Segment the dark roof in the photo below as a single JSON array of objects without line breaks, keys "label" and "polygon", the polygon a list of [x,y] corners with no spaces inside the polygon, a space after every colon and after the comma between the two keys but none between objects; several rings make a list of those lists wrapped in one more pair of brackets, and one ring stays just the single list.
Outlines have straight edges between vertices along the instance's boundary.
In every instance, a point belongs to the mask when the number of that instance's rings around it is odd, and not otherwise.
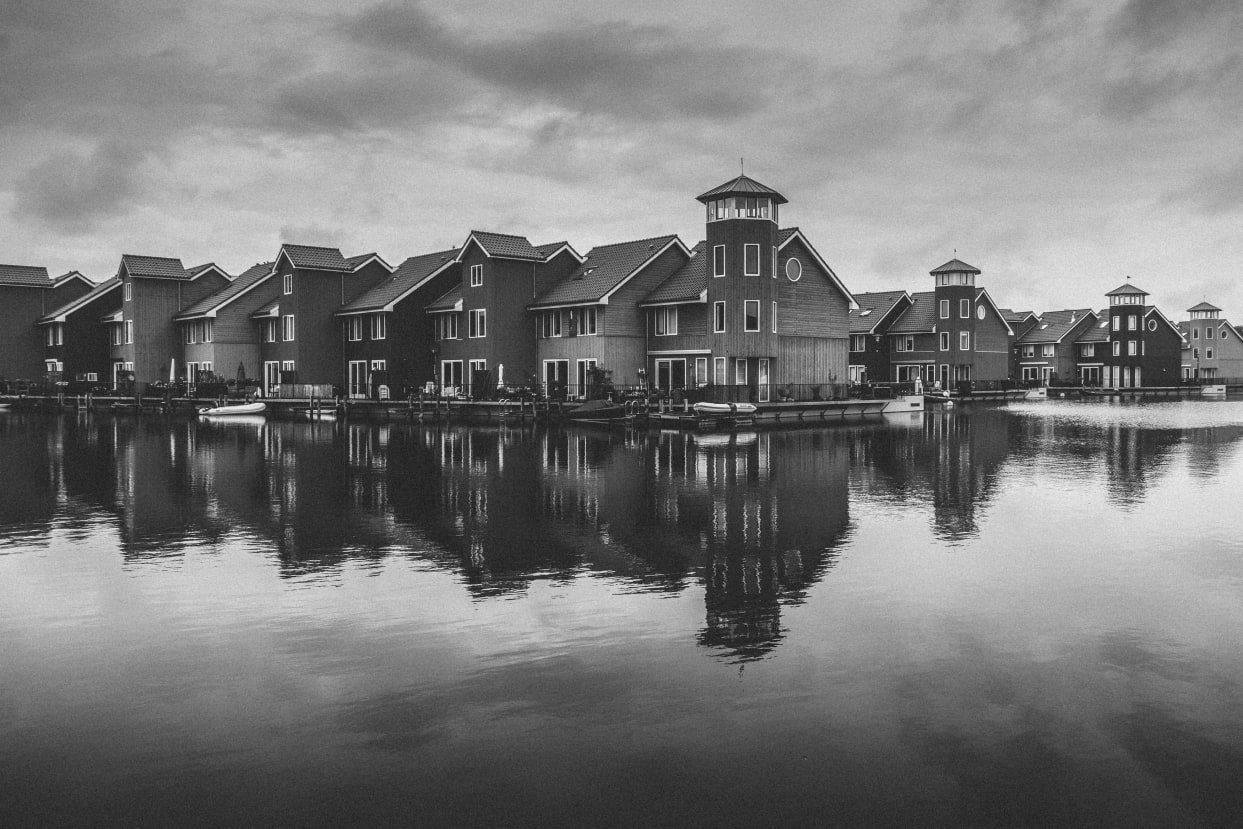
[{"label": "dark roof", "polygon": [[261,307],[257,309],[252,313],[251,317],[267,317],[279,313],[279,309],[280,297],[278,297],[265,304]]},{"label": "dark roof", "polygon": [[936,297],[935,292],[928,291],[911,294],[913,304],[896,320],[887,333],[896,334],[919,333],[928,333],[932,331],[937,319]]},{"label": "dark roof", "polygon": [[562,241],[533,246],[539,254],[545,260],[550,256],[563,247],[569,246],[569,241]]},{"label": "dark roof", "polygon": [[1007,308],[1000,308],[999,312],[1005,320],[1009,323],[1021,322],[1031,317],[1037,316],[1034,311],[1017,311]]},{"label": "dark roof", "polygon": [[6,265],[0,264],[0,285],[40,287],[48,287],[53,284],[46,267],[11,265]]},{"label": "dark roof", "polygon": [[472,231],[469,238],[473,238],[490,257],[539,261],[543,261],[546,257],[529,242],[525,237],[477,231]]},{"label": "dark roof", "polygon": [[82,281],[93,287],[96,283],[91,281],[77,270],[73,270],[53,279],[53,286],[59,286],[73,279],[77,279]]},{"label": "dark roof", "polygon": [[778,229],[778,238],[777,243],[779,247],[783,245],[794,235],[800,231],[797,227]]},{"label": "dark roof", "polygon": [[40,319],[40,323],[55,322],[59,318],[73,312],[107,293],[120,287],[122,283],[118,278],[112,278],[101,283],[97,284],[90,290],[81,296],[68,303],[54,310]]},{"label": "dark roof", "polygon": [[426,311],[449,311],[454,310],[455,306],[463,300],[463,295],[461,283],[460,282],[439,298],[428,304]]},{"label": "dark roof", "polygon": [[706,251],[706,241],[701,241],[692,249],[692,257],[680,268],[663,281],[642,301],[641,305],[652,305],[700,301],[707,288],[708,270]]},{"label": "dark roof", "polygon": [[981,274],[980,270],[956,258],[929,272],[931,276],[944,273],[964,273]]},{"label": "dark roof", "polygon": [[1109,292],[1105,296],[1128,295],[1138,295],[1147,296],[1148,293],[1128,282]]},{"label": "dark roof", "polygon": [[1097,312],[1099,320],[1097,323],[1084,330],[1075,341],[1076,343],[1095,342],[1103,342],[1108,341],[1110,321],[1109,314],[1107,309],[1103,309]]},{"label": "dark roof", "polygon": [[255,264],[222,288],[183,310],[177,315],[176,319],[185,319],[204,315],[217,308],[222,306],[271,274],[274,262],[265,262]]},{"label": "dark roof", "polygon": [[353,269],[337,248],[318,247],[289,244],[284,244],[281,249],[288,257],[295,268],[304,269],[339,271],[346,271]]},{"label": "dark roof", "polygon": [[456,265],[457,248],[407,258],[390,276],[342,308],[337,314],[381,310],[410,291],[416,288],[425,280],[448,265]]},{"label": "dark roof", "polygon": [[187,268],[186,271],[190,279],[195,279],[206,271],[213,268],[224,274],[226,278],[231,279],[233,277],[213,262]]},{"label": "dark roof", "polygon": [[347,265],[352,271],[369,259],[374,257],[383,261],[376,252],[371,252],[344,258]]},{"label": "dark roof", "polygon": [[788,200],[778,192],[744,175],[740,175],[736,178],[718,186],[698,196],[697,201],[706,202],[724,196],[738,195],[747,197],[760,196],[770,197],[777,204],[785,204]]},{"label": "dark roof", "polygon": [[1087,316],[1096,313],[1090,309],[1068,309],[1057,311],[1050,311],[1040,315],[1038,323],[1017,339],[1019,344],[1033,344],[1058,342]]},{"label": "dark roof", "polygon": [[191,277],[178,258],[156,257],[139,255],[123,254],[122,259],[122,265],[130,277],[141,278],[158,278],[187,280]]},{"label": "dark roof", "polygon": [[638,268],[678,237],[674,234],[595,247],[589,251],[582,264],[567,278],[553,286],[533,303],[531,307],[549,306],[593,302],[597,302],[617,287]]},{"label": "dark roof", "polygon": [[893,291],[853,294],[859,308],[850,310],[849,315],[849,333],[870,333],[879,322],[900,300],[907,296],[906,291]]},{"label": "dark roof", "polygon": [[1215,306],[1207,302],[1202,302],[1188,309],[1188,312],[1211,311],[1220,312],[1222,309]]}]

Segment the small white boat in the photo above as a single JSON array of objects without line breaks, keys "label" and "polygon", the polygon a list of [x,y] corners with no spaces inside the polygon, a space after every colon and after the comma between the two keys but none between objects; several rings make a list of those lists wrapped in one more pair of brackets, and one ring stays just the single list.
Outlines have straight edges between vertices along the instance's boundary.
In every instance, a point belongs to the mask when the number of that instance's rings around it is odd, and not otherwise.
[{"label": "small white boat", "polygon": [[693,405],[692,410],[698,414],[721,416],[745,415],[754,414],[758,408],[752,403],[723,403],[701,402]]},{"label": "small white boat", "polygon": [[252,403],[234,404],[201,408],[199,414],[205,416],[220,416],[253,415],[265,412],[266,404],[262,402],[250,402]]},{"label": "small white boat", "polygon": [[1201,388],[1201,392],[1202,396],[1225,396],[1227,393],[1227,387],[1223,384],[1216,384],[1214,385],[1206,385]]}]

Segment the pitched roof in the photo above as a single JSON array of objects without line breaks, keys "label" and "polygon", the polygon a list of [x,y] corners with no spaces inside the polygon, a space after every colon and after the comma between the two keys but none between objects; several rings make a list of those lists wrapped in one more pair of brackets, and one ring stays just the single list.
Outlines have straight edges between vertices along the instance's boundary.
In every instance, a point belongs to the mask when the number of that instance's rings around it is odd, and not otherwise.
[{"label": "pitched roof", "polygon": [[1076,326],[1082,323],[1085,317],[1096,313],[1090,309],[1068,309],[1057,311],[1050,311],[1040,315],[1038,323],[1018,338],[1018,343],[1023,344],[1058,343]]},{"label": "pitched roof", "polygon": [[905,290],[880,292],[854,294],[858,309],[851,309],[849,313],[849,333],[871,333],[879,323],[893,308],[900,300],[910,297]]},{"label": "pitched roof", "polygon": [[1108,292],[1105,296],[1130,295],[1139,295],[1146,296],[1149,294],[1131,283],[1127,282],[1112,291]]},{"label": "pitched roof", "polygon": [[193,280],[209,270],[214,269],[223,274],[226,278],[231,280],[233,277],[213,262],[191,267],[186,269],[190,279]]},{"label": "pitched roof", "polygon": [[53,287],[58,287],[68,282],[76,279],[81,281],[92,287],[96,284],[83,275],[78,270],[73,270],[53,279]]},{"label": "pitched roof", "polygon": [[763,196],[770,197],[777,204],[785,204],[788,200],[778,192],[744,175],[741,175],[698,196],[697,200],[705,202],[725,196],[738,195],[749,197],[756,197]]},{"label": "pitched roof", "polygon": [[463,301],[463,293],[461,284],[460,282],[439,298],[428,304],[425,310],[429,312],[436,311],[449,311],[456,310],[458,305]]},{"label": "pitched roof", "polygon": [[211,315],[221,307],[249,290],[272,274],[274,262],[264,262],[253,265],[226,285],[175,315],[178,320]]},{"label": "pitched roof", "polygon": [[818,266],[824,271],[828,278],[852,307],[856,303],[852,294],[832,269],[798,227],[794,227],[778,231],[778,250],[782,249],[792,240],[797,237],[815,260]]},{"label": "pitched roof", "polygon": [[1198,304],[1188,309],[1188,312],[1209,311],[1213,311],[1220,312],[1222,309],[1215,306],[1205,301]]},{"label": "pitched roof", "polygon": [[480,246],[489,257],[538,261],[542,261],[546,258],[524,237],[473,230],[460,250],[464,252],[472,239]]},{"label": "pitched roof", "polygon": [[353,270],[338,248],[333,248],[287,244],[283,244],[281,249],[295,268],[303,269],[339,271]]},{"label": "pitched roof", "polygon": [[339,315],[372,311],[390,310],[389,306],[420,286],[433,276],[448,267],[456,266],[457,248],[407,258],[391,275],[343,307],[337,314]]},{"label": "pitched roof", "polygon": [[121,265],[132,278],[159,278],[185,280],[190,279],[190,275],[183,266],[179,258],[157,257],[139,255],[123,254]]},{"label": "pitched roof", "polygon": [[653,289],[640,304],[645,306],[650,305],[697,302],[702,301],[707,288],[708,270],[706,251],[706,241],[700,241],[691,252],[691,258],[680,268]]},{"label": "pitched roof", "polygon": [[259,318],[275,316],[279,315],[280,296],[265,304],[251,314],[251,318]]},{"label": "pitched roof", "polygon": [[624,282],[643,265],[679,238],[672,234],[627,242],[598,246],[590,250],[581,265],[565,279],[553,286],[535,301],[530,307],[547,307],[600,301]]},{"label": "pitched roof", "polygon": [[911,294],[912,304],[890,327],[887,334],[930,333],[936,323],[936,299],[935,292],[930,291]]},{"label": "pitched roof", "polygon": [[1110,323],[1109,314],[1107,309],[1103,309],[1097,313],[1099,321],[1095,324],[1084,330],[1075,340],[1076,343],[1101,342],[1109,341],[1109,329]]},{"label": "pitched roof", "polygon": [[1009,323],[1023,322],[1029,318],[1037,316],[1034,311],[1017,311],[1007,308],[1001,308],[999,311],[1003,318]]},{"label": "pitched roof", "polygon": [[115,277],[96,285],[80,297],[50,312],[38,321],[41,324],[59,322],[64,322],[67,316],[104,295],[120,287],[122,282]]},{"label": "pitched roof", "polygon": [[928,273],[935,275],[945,273],[964,273],[981,274],[980,270],[956,258],[955,258]]},{"label": "pitched roof", "polygon": [[50,287],[53,283],[45,267],[0,264],[0,285],[31,287]]}]

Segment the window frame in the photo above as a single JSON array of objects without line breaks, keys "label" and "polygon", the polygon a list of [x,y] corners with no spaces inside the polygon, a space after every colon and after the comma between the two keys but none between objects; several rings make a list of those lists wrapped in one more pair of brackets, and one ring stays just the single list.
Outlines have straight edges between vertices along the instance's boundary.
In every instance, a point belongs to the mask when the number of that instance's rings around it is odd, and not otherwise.
[{"label": "window frame", "polygon": [[[744,276],[761,276],[761,264],[760,245],[757,243],[744,243]],[[754,270],[751,269],[751,259],[752,251],[754,251]]]},{"label": "window frame", "polygon": [[959,351],[970,351],[971,339],[971,331],[959,331]]},{"label": "window frame", "polygon": [[[748,299],[744,301],[744,327],[743,329],[745,333],[759,333],[762,329],[762,323],[760,311],[761,301],[757,300]],[[752,317],[749,309],[754,306],[754,316]]]},{"label": "window frame", "polygon": [[134,340],[134,324],[133,320],[123,320],[124,340],[124,344],[133,344]]},{"label": "window frame", "polygon": [[487,334],[486,329],[486,308],[476,308],[468,310],[468,339],[479,339],[486,338]]},{"label": "window frame", "polygon": [[726,333],[727,326],[726,309],[726,302],[723,300],[714,301],[713,308],[713,333]]},{"label": "window frame", "polygon": [[387,339],[387,315],[383,313],[377,313],[370,316],[370,339],[373,341],[383,340]]},{"label": "window frame", "polygon": [[726,276],[726,245],[715,245],[713,249],[713,272],[712,274],[714,278],[720,278]]},{"label": "window frame", "polygon": [[960,319],[969,319],[971,316],[971,299],[964,298],[960,300]]},{"label": "window frame", "polygon": [[354,315],[347,318],[346,337],[348,342],[358,342],[362,340],[362,335],[363,329],[361,316]]},{"label": "window frame", "polygon": [[281,316],[281,342],[291,342],[296,341],[296,324],[295,315],[291,314]]},{"label": "window frame", "polygon": [[469,281],[470,287],[481,287],[483,284],[483,268],[482,264],[475,264],[470,266]]},{"label": "window frame", "polygon": [[941,299],[939,302],[939,319],[950,319],[950,300],[946,299]]},{"label": "window frame", "polygon": [[293,291],[293,273],[285,273],[282,277],[282,295],[292,295]]},{"label": "window frame", "polygon": [[948,352],[950,349],[950,332],[946,331],[943,331],[939,333],[939,350]]}]

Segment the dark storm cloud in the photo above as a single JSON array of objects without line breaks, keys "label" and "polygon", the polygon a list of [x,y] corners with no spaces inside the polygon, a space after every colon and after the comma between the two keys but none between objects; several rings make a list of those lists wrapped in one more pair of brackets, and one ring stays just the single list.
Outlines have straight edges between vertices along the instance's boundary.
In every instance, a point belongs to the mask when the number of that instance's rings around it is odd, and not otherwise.
[{"label": "dark storm cloud", "polygon": [[126,209],[142,194],[142,181],[139,168],[146,155],[140,149],[110,140],[86,155],[67,151],[53,154],[27,171],[16,183],[14,213],[21,217],[25,214],[35,217],[68,234],[89,231],[99,217]]},{"label": "dark storm cloud", "polygon": [[341,31],[354,42],[387,52],[450,65],[496,89],[529,100],[551,102],[579,112],[608,114],[630,120],[659,120],[674,116],[718,120],[733,119],[766,108],[774,97],[788,93],[813,70],[806,60],[754,47],[717,44],[702,32],[663,26],[643,26],[621,21],[581,25],[488,38],[450,29],[417,5],[389,3],[376,6],[342,22]]}]

